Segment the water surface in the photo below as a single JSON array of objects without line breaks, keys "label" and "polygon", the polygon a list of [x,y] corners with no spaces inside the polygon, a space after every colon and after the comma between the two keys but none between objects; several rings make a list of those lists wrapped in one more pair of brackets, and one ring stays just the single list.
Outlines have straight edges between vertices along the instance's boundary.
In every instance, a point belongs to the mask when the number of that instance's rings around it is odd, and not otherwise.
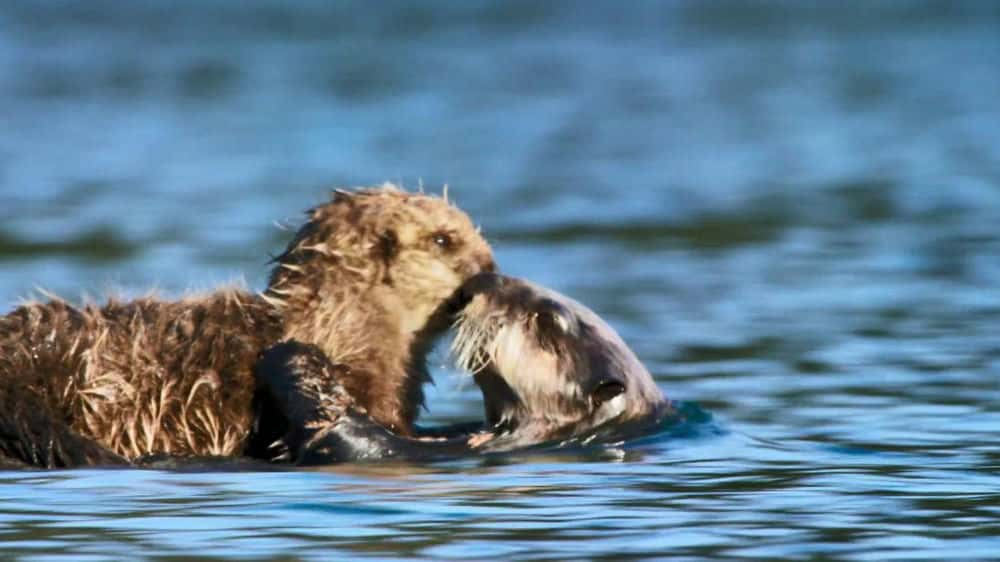
[{"label": "water surface", "polygon": [[[324,199],[326,187],[395,181],[436,190],[443,186],[482,226],[504,270],[556,288],[591,306],[620,331],[671,397],[700,403],[721,429],[598,451],[526,454],[434,464],[268,472],[93,470],[0,473],[0,537],[4,557],[41,560],[337,558],[506,559],[988,559],[1000,556],[1000,119],[1000,10],[988,2],[631,3],[628,9],[571,2],[381,3],[378,12],[319,2],[26,2],[0,5],[0,301],[8,309],[38,286],[72,298],[158,289],[166,296],[237,280],[262,288],[269,258],[290,236],[271,223],[296,225],[303,209]],[[426,420],[447,421],[481,416],[474,385],[439,368]]]}]

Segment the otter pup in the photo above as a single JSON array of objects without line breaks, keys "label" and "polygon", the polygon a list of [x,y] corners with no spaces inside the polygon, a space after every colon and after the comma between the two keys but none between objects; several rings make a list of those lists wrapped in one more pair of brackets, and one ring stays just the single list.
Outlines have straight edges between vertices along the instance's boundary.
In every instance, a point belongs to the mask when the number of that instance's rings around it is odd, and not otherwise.
[{"label": "otter pup", "polygon": [[446,428],[437,439],[416,439],[394,433],[378,425],[353,404],[350,396],[339,383],[343,369],[330,363],[319,349],[296,343],[273,347],[261,360],[257,374],[259,383],[288,421],[289,432],[282,438],[288,449],[288,458],[302,465],[354,460],[379,460],[389,458],[421,459],[477,453],[498,452],[558,441],[618,440],[649,430],[674,411],[639,360],[611,327],[585,306],[557,292],[518,279],[485,273],[468,281],[457,297],[466,303],[459,316],[453,348],[459,364],[472,372],[484,396],[486,425]]},{"label": "otter pup", "polygon": [[188,456],[265,455],[271,426],[267,405],[255,400],[254,366],[263,352],[279,342],[295,341],[312,346],[342,368],[339,379],[357,405],[379,424],[408,436],[423,400],[422,384],[428,379],[424,358],[435,337],[448,327],[448,311],[443,305],[464,281],[478,273],[495,269],[490,248],[466,215],[443,198],[405,192],[388,184],[355,192],[335,191],[330,201],[307,211],[308,219],[275,262],[267,288],[261,295],[233,288],[171,302],[150,297],[98,306],[74,307],[61,300],[25,304],[0,319],[0,456],[43,467],[122,463],[153,454]]}]

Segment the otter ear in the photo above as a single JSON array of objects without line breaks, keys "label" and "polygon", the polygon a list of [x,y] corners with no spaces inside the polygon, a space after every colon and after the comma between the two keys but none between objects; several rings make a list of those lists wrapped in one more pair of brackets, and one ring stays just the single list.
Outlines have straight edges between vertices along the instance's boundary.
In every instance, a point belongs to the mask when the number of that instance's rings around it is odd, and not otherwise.
[{"label": "otter ear", "polygon": [[612,379],[606,379],[598,384],[591,394],[595,406],[599,406],[611,400],[617,396],[624,393],[626,389],[625,385],[621,381]]}]

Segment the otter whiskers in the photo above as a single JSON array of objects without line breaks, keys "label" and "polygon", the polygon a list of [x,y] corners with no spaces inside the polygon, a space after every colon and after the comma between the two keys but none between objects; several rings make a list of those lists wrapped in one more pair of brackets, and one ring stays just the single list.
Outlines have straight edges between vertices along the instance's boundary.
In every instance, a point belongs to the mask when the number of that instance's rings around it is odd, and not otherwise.
[{"label": "otter whiskers", "polygon": [[478,322],[470,321],[468,313],[463,311],[458,317],[453,326],[456,332],[452,342],[451,351],[457,365],[472,375],[476,374],[486,368],[492,360],[486,345],[495,339],[498,324],[494,322]]}]

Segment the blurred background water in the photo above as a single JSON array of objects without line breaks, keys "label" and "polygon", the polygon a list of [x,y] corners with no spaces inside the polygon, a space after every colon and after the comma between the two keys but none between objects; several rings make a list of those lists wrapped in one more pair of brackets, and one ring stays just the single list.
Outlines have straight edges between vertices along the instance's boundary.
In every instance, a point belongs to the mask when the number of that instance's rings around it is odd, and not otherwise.
[{"label": "blurred background water", "polygon": [[[220,473],[97,470],[0,473],[0,551],[3,557],[41,560],[330,558],[525,559],[986,559],[1000,556],[1000,5],[992,2],[503,2],[355,3],[194,0],[116,2],[6,1],[0,4],[0,298],[6,311],[38,286],[72,298],[160,288],[167,296],[238,279],[260,289],[269,259],[290,237],[272,222],[297,224],[301,210],[324,199],[327,188],[393,181],[437,191],[443,184],[484,229],[504,271],[552,286],[585,302],[616,326],[672,397],[697,402],[712,413],[726,434],[659,440],[590,453],[531,454],[421,466],[337,467],[314,472]],[[480,417],[477,389],[439,368],[428,421]]]}]

